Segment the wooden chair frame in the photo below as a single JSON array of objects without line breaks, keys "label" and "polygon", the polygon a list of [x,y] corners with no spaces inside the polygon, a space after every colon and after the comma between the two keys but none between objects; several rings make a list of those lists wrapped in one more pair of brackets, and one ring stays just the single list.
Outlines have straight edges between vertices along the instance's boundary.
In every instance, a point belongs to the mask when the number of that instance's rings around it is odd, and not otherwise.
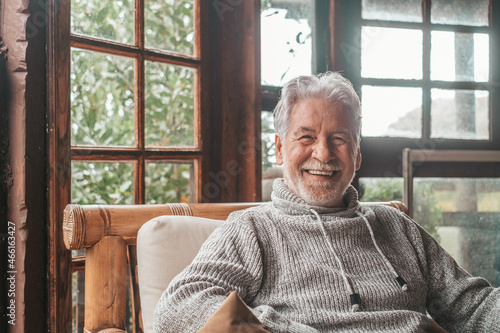
[{"label": "wooden chair frame", "polygon": [[[203,203],[183,204],[143,205],[89,205],[83,206],[75,204],[67,205],[64,211],[63,226],[64,243],[69,250],[74,250],[86,248],[85,269],[85,292],[84,331],[92,333],[101,332],[125,332],[126,322],[126,293],[127,245],[136,245],[136,239],[138,231],[143,224],[156,217],[164,215],[180,215],[201,217],[221,220],[225,220],[231,212],[258,205],[261,203]],[[379,204],[390,205],[406,213],[406,208],[401,202],[392,201]],[[136,272],[134,267],[131,272]],[[139,313],[136,308],[135,313]]]}]

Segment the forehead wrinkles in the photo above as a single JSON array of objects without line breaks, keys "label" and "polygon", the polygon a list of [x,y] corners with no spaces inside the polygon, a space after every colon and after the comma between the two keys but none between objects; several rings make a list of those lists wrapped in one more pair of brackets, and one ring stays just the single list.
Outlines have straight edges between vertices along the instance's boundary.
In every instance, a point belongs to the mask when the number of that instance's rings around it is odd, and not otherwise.
[{"label": "forehead wrinkles", "polygon": [[348,106],[340,103],[330,103],[329,101],[322,99],[312,98],[298,101],[293,108],[290,114],[291,120],[303,118],[310,119],[312,114],[322,117],[333,117],[334,115],[341,116],[341,117],[346,115],[350,118],[354,120],[351,112]]},{"label": "forehead wrinkles", "polygon": [[293,131],[294,136],[295,135],[297,135],[301,133],[312,133],[317,132],[313,129],[308,127],[302,126]]},{"label": "forehead wrinkles", "polygon": [[334,117],[338,121],[342,119],[342,122],[347,121],[337,130],[333,133],[348,135],[352,140],[357,140],[356,125],[351,112],[347,106],[341,103],[331,103],[330,101],[320,98],[306,98],[298,101],[293,108],[289,120],[289,125],[285,133],[284,137],[290,136],[294,136],[302,130],[311,132],[315,132],[317,130],[321,130],[323,124],[322,120],[317,124],[318,119]]},{"label": "forehead wrinkles", "polygon": [[[304,133],[315,133],[317,132],[315,129],[303,126],[302,126],[292,132],[294,135],[298,135]],[[350,135],[352,131],[351,131],[347,128],[336,128],[331,131],[331,133],[327,133],[328,135],[335,134],[341,134]]]}]

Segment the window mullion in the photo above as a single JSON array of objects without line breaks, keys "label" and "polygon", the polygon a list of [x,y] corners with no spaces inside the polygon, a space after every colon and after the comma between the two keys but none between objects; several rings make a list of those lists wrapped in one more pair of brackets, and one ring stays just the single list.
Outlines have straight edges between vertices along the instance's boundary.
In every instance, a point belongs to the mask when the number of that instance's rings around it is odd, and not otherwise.
[{"label": "window mullion", "polygon": [[135,84],[136,116],[136,144],[141,152],[141,154],[137,161],[134,180],[135,186],[135,204],[143,204],[145,201],[145,107],[144,90],[145,76],[144,53],[144,0],[136,0],[135,34],[136,44],[139,49],[140,53],[136,60],[135,77]]},{"label": "window mullion", "polygon": [[145,78],[144,59],[142,54],[136,58],[135,79],[135,100],[136,106],[135,110],[136,114],[136,145],[141,153],[136,166],[135,181],[135,203],[144,203],[145,199],[145,158],[144,160],[145,152],[145,110],[144,87]]},{"label": "window mullion", "polygon": [[135,187],[134,185],[135,199],[135,204],[144,204],[145,202],[145,159],[143,154],[142,156],[140,156],[135,167],[134,179]]},{"label": "window mullion", "polygon": [[422,101],[422,138],[425,140],[430,138],[431,134],[431,98],[430,93],[431,89],[430,84],[430,75],[431,53],[431,37],[430,16],[431,0],[425,0],[422,2],[423,24],[424,22],[423,35],[422,67],[423,72]]},{"label": "window mullion", "polygon": [[144,1],[146,0],[136,0],[135,3],[136,7],[135,26],[135,34],[136,44],[139,49],[144,50],[144,43],[145,39],[144,28]]}]

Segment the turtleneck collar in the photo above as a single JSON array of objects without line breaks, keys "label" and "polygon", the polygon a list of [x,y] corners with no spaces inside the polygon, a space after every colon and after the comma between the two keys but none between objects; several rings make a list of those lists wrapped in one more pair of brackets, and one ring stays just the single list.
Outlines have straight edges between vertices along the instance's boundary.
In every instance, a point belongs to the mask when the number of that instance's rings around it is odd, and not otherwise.
[{"label": "turtleneck collar", "polygon": [[310,205],[291,191],[285,183],[284,178],[278,178],[274,180],[273,187],[273,191],[271,195],[272,201],[275,207],[291,215],[298,215],[311,214],[309,209],[313,209],[320,214],[333,214],[339,217],[354,217],[360,209],[360,205],[358,199],[358,194],[355,188],[351,184],[347,189],[343,197],[346,207],[330,207],[314,206]]}]

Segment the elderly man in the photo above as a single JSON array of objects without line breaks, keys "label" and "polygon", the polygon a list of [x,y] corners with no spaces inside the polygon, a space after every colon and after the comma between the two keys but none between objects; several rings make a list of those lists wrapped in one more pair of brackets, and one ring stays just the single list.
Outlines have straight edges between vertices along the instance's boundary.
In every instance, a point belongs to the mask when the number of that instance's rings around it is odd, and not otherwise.
[{"label": "elderly man", "polygon": [[472,277],[457,265],[430,235],[405,215],[390,207],[360,205],[356,191],[350,184],[361,162],[360,144],[360,102],[351,84],[338,74],[329,73],[319,76],[300,76],[283,86],[282,96],[275,110],[276,156],[278,164],[283,165],[284,179],[274,180],[272,202],[250,209],[233,213],[208,239],[191,265],[174,279],[159,301],[155,314],[155,332],[197,332],[224,301],[226,292],[235,291],[269,332],[326,332],[349,331],[372,332],[428,332],[437,326],[431,318],[449,332],[500,332],[500,290],[492,288],[485,279]]}]

